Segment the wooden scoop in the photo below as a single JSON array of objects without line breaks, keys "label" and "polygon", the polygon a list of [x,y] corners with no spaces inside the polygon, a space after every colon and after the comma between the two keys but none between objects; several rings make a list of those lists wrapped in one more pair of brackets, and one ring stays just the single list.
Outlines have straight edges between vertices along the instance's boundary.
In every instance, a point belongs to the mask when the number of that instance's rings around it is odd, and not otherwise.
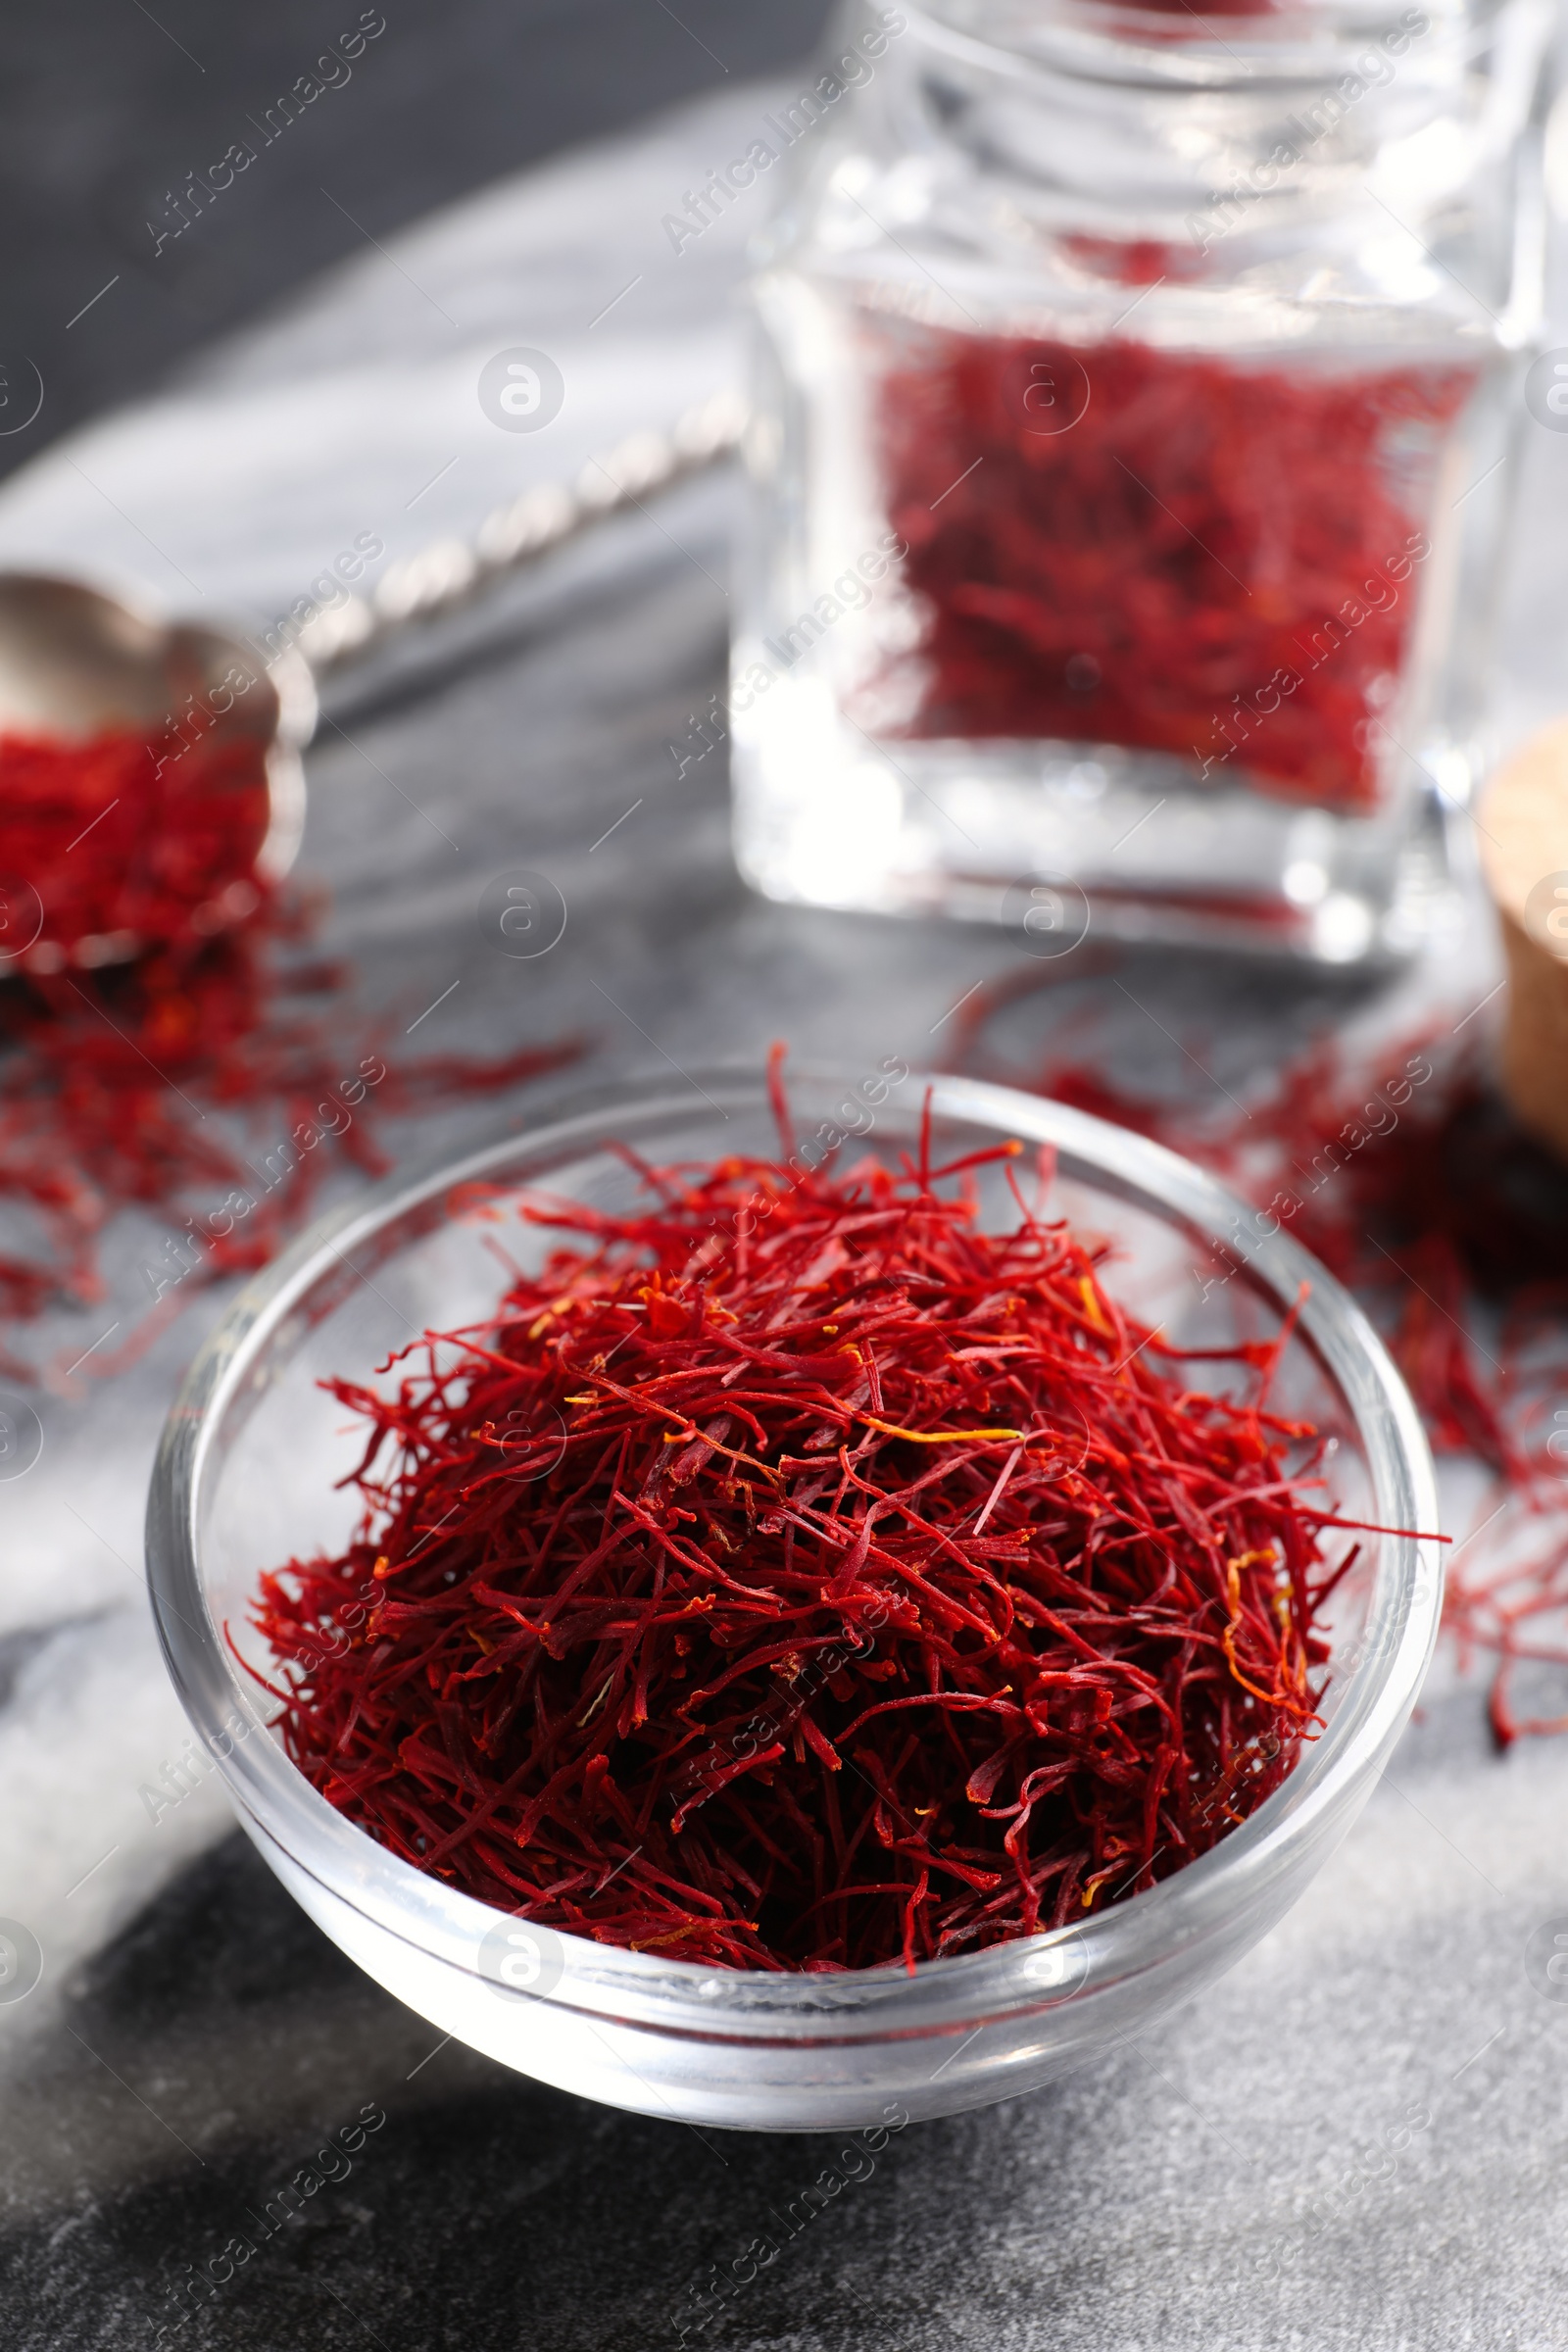
[{"label": "wooden scoop", "polygon": [[1498,909],[1510,980],[1499,1074],[1504,1093],[1521,1121],[1568,1160],[1568,720],[1558,720],[1532,738],[1498,770],[1488,788],[1478,815],[1480,853],[1489,885]]}]

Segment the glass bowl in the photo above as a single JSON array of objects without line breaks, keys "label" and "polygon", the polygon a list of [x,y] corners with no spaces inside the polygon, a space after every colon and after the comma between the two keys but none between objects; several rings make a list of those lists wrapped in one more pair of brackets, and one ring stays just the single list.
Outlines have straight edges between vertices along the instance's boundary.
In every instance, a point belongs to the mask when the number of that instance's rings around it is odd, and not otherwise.
[{"label": "glass bowl", "polygon": [[[1373,1535],[1336,1599],[1325,1727],[1281,1787],[1213,1849],[1166,1881],[1071,1928],[952,1959],[823,1976],[718,1970],[529,1928],[399,1860],[324,1801],[267,1731],[268,1703],[228,1644],[266,1665],[246,1611],[259,1572],[350,1536],[359,1502],[335,1485],[356,1463],[360,1442],[315,1384],[328,1373],[367,1379],[392,1347],[492,1310],[504,1281],[473,1191],[534,1187],[625,1206],[637,1182],[616,1142],[657,1162],[779,1150],[759,1074],[724,1071],[602,1091],[438,1169],[397,1178],[327,1216],[240,1296],[201,1351],[166,1425],[151,1485],[147,1550],[153,1605],[170,1671],[198,1735],[218,1760],[244,1828],[302,1907],[374,1978],[441,2031],[534,2078],[610,2104],[703,2125],[792,2130],[878,2127],[971,2108],[1036,2087],[1136,2034],[1230,1967],[1297,1898],[1364,1802],[1413,1706],[1436,1638],[1443,1584],[1431,1537]],[[1053,1102],[959,1078],[913,1076],[893,1059],[869,1079],[791,1070],[789,1092],[808,1158],[842,1140],[894,1158],[914,1142],[928,1089],[943,1158],[1010,1137],[1056,1152],[1052,1210],[1115,1242],[1109,1289],[1184,1347],[1263,1337],[1309,1285],[1273,1390],[1278,1408],[1329,1432],[1328,1489],[1346,1515],[1396,1530],[1435,1530],[1438,1512],[1429,1451],[1410,1397],[1360,1309],[1314,1259],[1193,1165],[1148,1141]],[[981,1179],[985,1222],[1015,1223],[1004,1186]],[[508,1218],[505,1245],[519,1259],[547,1241]]]}]

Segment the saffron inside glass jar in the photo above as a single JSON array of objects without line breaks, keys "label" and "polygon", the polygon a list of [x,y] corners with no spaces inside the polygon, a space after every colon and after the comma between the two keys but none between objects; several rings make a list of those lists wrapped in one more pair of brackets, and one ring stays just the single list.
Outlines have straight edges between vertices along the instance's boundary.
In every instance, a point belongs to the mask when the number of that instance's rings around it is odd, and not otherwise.
[{"label": "saffron inside glass jar", "polygon": [[902,576],[919,615],[914,645],[872,684],[908,712],[891,731],[921,739],[1038,737],[1191,756],[1204,778],[1235,761],[1260,789],[1352,813],[1375,809],[1412,639],[1420,568],[1433,552],[1425,526],[1449,426],[1477,382],[1476,369],[1455,366],[1291,370],[1114,340],[1099,346],[925,330],[881,373],[877,419],[888,514],[907,550]]}]

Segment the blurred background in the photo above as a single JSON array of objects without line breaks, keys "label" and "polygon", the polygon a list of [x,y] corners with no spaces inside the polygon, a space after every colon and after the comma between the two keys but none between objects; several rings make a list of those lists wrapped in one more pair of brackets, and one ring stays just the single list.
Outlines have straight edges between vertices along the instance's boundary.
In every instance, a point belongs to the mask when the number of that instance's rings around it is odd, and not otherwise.
[{"label": "blurred background", "polygon": [[[167,381],[189,352],[277,301],[307,277],[454,199],[565,146],[616,130],[681,98],[775,70],[810,49],[828,15],[827,0],[407,0],[363,12],[354,0],[279,0],[263,10],[177,0],[63,0],[44,10],[9,1],[1,12],[7,67],[0,91],[0,210],[8,228],[0,258],[0,476],[13,470],[75,423]],[[209,174],[235,140],[257,141],[268,113],[327,45],[360,24],[386,22],[341,81],[276,138],[263,171],[246,170],[209,210],[200,238],[167,237],[191,173]]]}]

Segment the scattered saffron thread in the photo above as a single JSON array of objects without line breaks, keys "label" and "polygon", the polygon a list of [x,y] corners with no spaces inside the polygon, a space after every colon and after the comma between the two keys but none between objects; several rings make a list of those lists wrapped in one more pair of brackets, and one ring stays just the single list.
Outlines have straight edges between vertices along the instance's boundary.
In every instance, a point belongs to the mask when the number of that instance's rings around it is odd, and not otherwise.
[{"label": "scattered saffron thread", "polygon": [[1523,1713],[1515,1695],[1521,1670],[1559,1681],[1568,1670],[1568,1406],[1562,1402],[1568,1335],[1568,1170],[1508,1112],[1489,1083],[1485,1045],[1456,1031],[1416,1031],[1388,1047],[1371,1068],[1329,1038],[1281,1068],[1246,1117],[1126,1088],[1106,1073],[1105,1057],[1057,1051],[1023,1074],[979,1055],[977,1041],[1012,987],[1004,983],[971,1008],[958,1060],[1139,1131],[1204,1164],[1255,1205],[1253,1239],[1286,1229],[1362,1298],[1407,1382],[1436,1451],[1479,1460],[1496,1484],[1448,1558],[1445,1622],[1462,1666],[1490,1657],[1489,1718],[1496,1743],[1568,1730],[1568,1711]]}]

